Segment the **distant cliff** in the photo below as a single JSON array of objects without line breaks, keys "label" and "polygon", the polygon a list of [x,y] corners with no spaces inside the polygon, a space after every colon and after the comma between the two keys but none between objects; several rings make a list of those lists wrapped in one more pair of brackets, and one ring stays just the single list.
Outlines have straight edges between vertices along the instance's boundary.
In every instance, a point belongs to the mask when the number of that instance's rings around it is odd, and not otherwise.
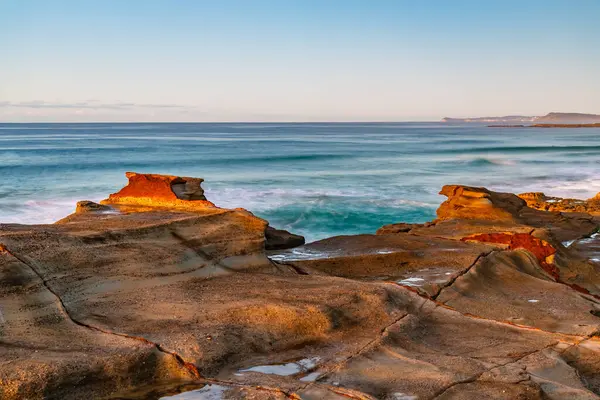
[{"label": "distant cliff", "polygon": [[534,122],[537,117],[531,116],[521,116],[518,115],[514,116],[488,117],[461,118],[454,118],[446,117],[442,119],[442,122],[451,123],[509,123],[530,122]]},{"label": "distant cliff", "polygon": [[600,123],[600,115],[593,114],[573,113],[566,113],[553,112],[541,117],[537,117],[534,122],[539,123],[547,123],[570,124],[579,124]]},{"label": "distant cliff", "polygon": [[551,112],[544,116],[522,116],[518,115],[494,117],[457,118],[453,118],[447,117],[442,119],[442,122],[449,123],[501,123],[510,124],[527,122],[540,123],[567,124],[579,124],[600,123],[600,115],[592,114]]}]

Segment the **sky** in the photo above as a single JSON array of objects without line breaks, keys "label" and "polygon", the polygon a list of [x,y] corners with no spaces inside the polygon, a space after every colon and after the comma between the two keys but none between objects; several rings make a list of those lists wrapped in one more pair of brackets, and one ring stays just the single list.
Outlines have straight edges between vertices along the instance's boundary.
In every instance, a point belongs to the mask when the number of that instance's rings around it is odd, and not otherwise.
[{"label": "sky", "polygon": [[552,111],[600,113],[600,1],[596,0],[452,0],[278,0],[205,0],[0,0],[0,122],[235,121],[434,121],[446,116],[542,115]]}]

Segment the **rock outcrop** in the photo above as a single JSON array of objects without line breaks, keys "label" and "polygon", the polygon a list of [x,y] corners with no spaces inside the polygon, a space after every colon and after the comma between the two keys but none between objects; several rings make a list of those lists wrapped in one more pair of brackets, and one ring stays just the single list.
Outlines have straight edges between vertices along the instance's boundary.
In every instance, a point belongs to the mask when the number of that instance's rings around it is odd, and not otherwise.
[{"label": "rock outcrop", "polygon": [[109,212],[114,210],[110,206],[99,204],[88,200],[84,200],[77,202],[76,207],[76,213],[95,212]]},{"label": "rock outcrop", "polygon": [[456,185],[445,185],[439,193],[449,198],[437,209],[437,215],[440,220],[451,219],[463,219],[490,220],[500,222],[507,221],[516,223],[520,222],[520,211],[526,206],[526,202],[513,194],[493,192],[483,188],[471,187]]},{"label": "rock outcrop", "polygon": [[112,204],[157,207],[175,209],[191,210],[209,208],[215,207],[213,203],[207,201],[201,186],[203,179],[198,178],[171,176],[172,175],[141,174],[133,172],[127,172],[128,184],[118,192],[110,195],[108,199],[103,200],[101,204]]},{"label": "rock outcrop", "polygon": [[588,213],[598,215],[600,215],[600,199],[599,194],[592,198],[585,200],[573,199],[547,196],[541,192],[519,193],[519,197],[526,201],[529,207],[539,210],[548,211]]},{"label": "rock outcrop", "polygon": [[265,250],[279,250],[292,248],[300,246],[305,244],[305,239],[303,236],[294,234],[289,232],[285,230],[277,229],[267,226],[265,233],[266,242],[265,243]]},{"label": "rock outcrop", "polygon": [[376,231],[376,235],[382,235],[394,233],[406,233],[411,231],[412,229],[424,227],[427,224],[396,223],[383,226]]},{"label": "rock outcrop", "polygon": [[110,213],[93,203],[81,204],[80,211],[52,225],[0,224],[0,399],[155,398],[184,390],[198,390],[197,398],[306,399],[514,399],[594,399],[600,397],[600,268],[598,220],[589,214],[535,210],[515,195],[456,185],[441,190],[449,199],[438,209],[438,219],[428,224],[392,224],[371,235],[340,236],[306,244],[302,237],[269,227],[267,222],[244,210],[222,210],[203,198],[199,179],[129,173],[130,185],[108,199]]}]

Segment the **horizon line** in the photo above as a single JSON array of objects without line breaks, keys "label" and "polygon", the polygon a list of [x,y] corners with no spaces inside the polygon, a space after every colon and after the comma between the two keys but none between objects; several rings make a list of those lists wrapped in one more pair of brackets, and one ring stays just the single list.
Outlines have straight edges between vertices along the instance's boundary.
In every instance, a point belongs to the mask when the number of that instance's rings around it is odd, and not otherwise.
[{"label": "horizon line", "polygon": [[338,121],[333,120],[331,121],[46,121],[48,122],[40,121],[25,122],[23,121],[0,121],[0,124],[143,124],[227,124],[237,123],[242,124],[315,124],[319,123],[323,124],[336,123],[370,123],[374,124],[379,123],[446,123],[441,119],[439,120],[392,120]]}]

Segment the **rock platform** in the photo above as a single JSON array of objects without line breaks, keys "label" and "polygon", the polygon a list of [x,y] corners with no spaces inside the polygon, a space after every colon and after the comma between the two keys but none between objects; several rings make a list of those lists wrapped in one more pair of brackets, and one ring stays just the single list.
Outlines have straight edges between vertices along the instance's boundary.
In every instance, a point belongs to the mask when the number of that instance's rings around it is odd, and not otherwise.
[{"label": "rock platform", "polygon": [[600,225],[595,206],[573,208],[560,201],[548,203],[545,197],[494,192],[486,189],[457,185],[445,186],[440,193],[448,197],[438,210],[438,219],[425,224],[392,224],[373,234],[334,237],[306,244],[300,236],[268,226],[268,222],[243,209],[221,209],[207,200],[198,178],[128,173],[129,185],[100,204],[82,202],[75,213],[51,225],[0,224],[0,399],[141,399],[174,396],[183,391],[186,398],[247,399],[600,399],[600,239],[596,233]]}]

